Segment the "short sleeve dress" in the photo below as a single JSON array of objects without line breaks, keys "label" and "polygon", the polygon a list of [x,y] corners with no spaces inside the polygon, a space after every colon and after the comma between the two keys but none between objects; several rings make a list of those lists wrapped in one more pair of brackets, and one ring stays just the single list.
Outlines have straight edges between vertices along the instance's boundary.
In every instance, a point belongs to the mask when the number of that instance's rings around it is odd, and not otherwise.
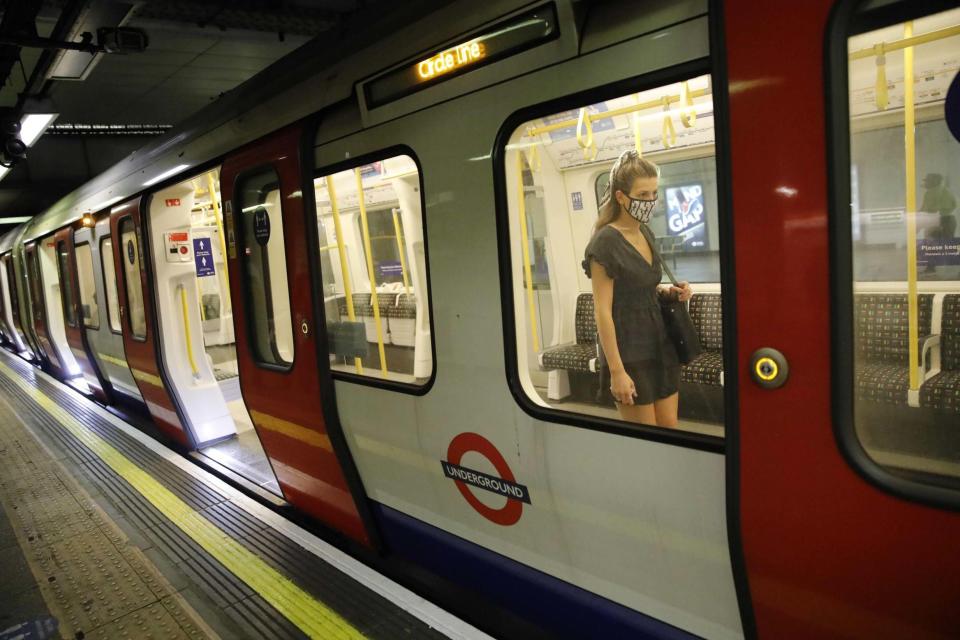
[{"label": "short sleeve dress", "polygon": [[[614,282],[612,313],[618,349],[626,371],[633,381],[636,389],[635,404],[648,404],[676,393],[679,388],[680,366],[676,351],[666,332],[660,310],[657,288],[662,278],[662,270],[656,252],[653,234],[644,224],[641,229],[654,254],[652,266],[618,230],[608,225],[596,232],[586,248],[582,265],[589,277],[591,273],[591,261],[602,265]],[[612,401],[612,396],[606,388],[605,396]]]}]

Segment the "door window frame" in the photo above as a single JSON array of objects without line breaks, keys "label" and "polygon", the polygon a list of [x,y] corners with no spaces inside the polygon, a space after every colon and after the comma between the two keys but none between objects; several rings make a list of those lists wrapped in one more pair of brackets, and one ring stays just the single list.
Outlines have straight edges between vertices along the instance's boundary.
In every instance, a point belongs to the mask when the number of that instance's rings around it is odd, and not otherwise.
[{"label": "door window frame", "polygon": [[[233,210],[233,225],[237,248],[237,257],[244,316],[247,338],[251,346],[251,360],[255,366],[273,372],[287,374],[293,370],[297,359],[297,329],[294,320],[294,301],[289,283],[288,247],[287,236],[284,226],[285,220],[282,183],[283,179],[280,167],[274,161],[267,161],[247,168],[237,173],[234,179],[231,206]],[[291,362],[284,364],[280,364],[263,361],[254,345],[253,333],[256,326],[252,313],[252,302],[247,288],[248,270],[245,260],[246,238],[241,200],[241,187],[248,178],[263,172],[268,169],[277,176],[277,188],[280,193],[280,226],[283,232],[284,265],[287,275],[287,293],[291,325],[291,345],[293,350]],[[271,295],[271,312],[273,311]],[[221,195],[223,189],[221,181]]]},{"label": "door window frame", "polygon": [[[116,266],[114,261],[113,246],[113,239],[111,234],[107,233],[100,238],[99,245],[99,251],[101,262],[101,273],[104,283],[106,301],[107,321],[107,326],[111,333],[118,335],[122,335],[122,318],[116,318],[118,329],[113,329],[113,316],[110,310],[110,300],[109,291],[111,286],[105,270],[106,259],[109,259],[114,266],[114,275],[113,284],[117,306],[118,315],[123,315],[120,311],[119,291],[118,290],[116,275]],[[103,246],[106,241],[111,242],[111,249],[108,254],[104,252]]]},{"label": "door window frame", "polygon": [[[430,376],[424,384],[420,385],[330,369],[330,375],[336,380],[418,396],[426,395],[432,388],[435,382],[438,369],[430,272],[430,260],[423,166],[418,156],[410,146],[403,144],[396,144],[365,153],[337,163],[313,166],[305,171],[310,184],[309,193],[314,194],[313,185],[316,180],[375,162],[402,155],[410,158],[416,166],[420,192],[421,222],[424,247],[424,258],[426,290],[426,305],[430,330],[430,344],[432,364]],[[314,235],[310,240],[309,255],[318,277],[321,292],[323,283],[318,237]],[[322,362],[329,362],[329,340],[326,329],[327,320],[321,296],[318,306],[324,327],[321,358]],[[305,198],[309,225],[312,230],[318,230],[319,213],[316,204],[316,197]],[[311,145],[309,150],[311,154],[311,165],[315,165],[316,150],[324,145]],[[314,135],[307,138],[311,142],[315,139]]]},{"label": "door window frame", "polygon": [[[493,164],[500,277],[501,303],[507,384],[515,400],[524,412],[536,419],[547,423],[560,424],[720,454],[726,452],[728,434],[735,429],[738,415],[735,405],[738,391],[737,376],[733,367],[735,350],[732,306],[734,301],[732,235],[729,223],[723,223],[729,211],[727,193],[721,178],[729,175],[726,165],[729,161],[718,145],[715,150],[718,197],[720,283],[722,292],[724,385],[724,436],[720,437],[676,429],[628,423],[618,419],[588,415],[542,406],[528,396],[521,383],[516,332],[518,316],[514,306],[513,261],[506,169],[506,148],[511,137],[519,126],[534,119],[679,82],[703,75],[710,77],[713,87],[719,86],[711,58],[700,58],[623,80],[530,105],[512,113],[501,126],[494,143],[492,158]],[[718,130],[727,123],[725,114],[719,114],[716,99],[714,105],[714,137],[721,140]]]},{"label": "door window frame", "polygon": [[130,295],[125,265],[120,271],[120,276],[123,280],[126,306],[126,314],[121,310],[121,315],[126,315],[126,323],[132,340],[139,342],[147,342],[147,335],[149,331],[149,322],[146,316],[146,292],[143,287],[144,265],[144,258],[142,244],[142,235],[140,227],[132,214],[119,217],[116,223],[120,246],[116,249],[121,252],[121,259],[123,255],[123,224],[129,220],[137,243],[138,271],[141,287],[141,305],[144,315],[144,332],[141,337],[133,330]]},{"label": "door window frame", "polygon": [[840,452],[848,464],[865,480],[873,486],[897,497],[935,507],[960,510],[960,480],[944,476],[905,472],[895,473],[876,462],[867,452],[855,431],[854,394],[854,302],[852,291],[855,275],[853,267],[853,243],[850,208],[851,196],[850,170],[851,164],[851,135],[849,103],[848,39],[852,36],[954,8],[953,4],[935,0],[900,2],[880,8],[871,14],[856,16],[860,0],[841,0],[835,8],[825,31],[824,95],[826,116],[828,221],[831,315],[831,373],[833,432]]}]

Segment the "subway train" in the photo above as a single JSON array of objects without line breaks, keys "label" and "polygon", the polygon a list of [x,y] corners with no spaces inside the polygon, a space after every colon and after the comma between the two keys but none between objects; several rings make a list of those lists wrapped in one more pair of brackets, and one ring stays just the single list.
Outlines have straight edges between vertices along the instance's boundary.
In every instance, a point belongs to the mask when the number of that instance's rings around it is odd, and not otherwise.
[{"label": "subway train", "polygon": [[[454,1],[399,25],[376,26],[302,48],[0,239],[0,330],[6,348],[104,405],[140,409],[170,445],[265,498],[280,501],[342,538],[356,553],[402,569],[409,583],[488,630],[509,636],[510,625],[478,614],[481,602],[555,637],[955,637],[960,630],[960,516],[960,258],[954,190],[960,187],[960,12],[951,2],[818,0],[785,5],[744,1]],[[591,283],[581,265],[616,157],[632,148],[660,168],[658,204],[649,223],[659,258],[695,291],[687,309],[703,352],[681,370],[678,427],[625,423],[605,393]]]}]

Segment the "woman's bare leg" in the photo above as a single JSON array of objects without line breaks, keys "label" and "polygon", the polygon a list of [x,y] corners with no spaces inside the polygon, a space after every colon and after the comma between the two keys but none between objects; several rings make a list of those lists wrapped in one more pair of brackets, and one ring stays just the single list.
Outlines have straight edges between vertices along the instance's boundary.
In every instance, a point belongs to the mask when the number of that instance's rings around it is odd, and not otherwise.
[{"label": "woman's bare leg", "polygon": [[656,425],[663,427],[676,427],[678,424],[678,402],[679,394],[675,393],[670,396],[655,401],[653,405],[656,419]]},{"label": "woman's bare leg", "polygon": [[618,403],[616,404],[622,420],[634,423],[655,426],[658,424],[654,404],[632,405],[625,405]]}]

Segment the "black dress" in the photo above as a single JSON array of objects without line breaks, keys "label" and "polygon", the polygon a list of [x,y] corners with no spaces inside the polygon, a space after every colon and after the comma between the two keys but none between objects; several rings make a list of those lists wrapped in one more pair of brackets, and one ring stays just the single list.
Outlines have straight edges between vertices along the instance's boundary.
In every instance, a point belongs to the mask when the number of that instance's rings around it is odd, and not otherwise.
[{"label": "black dress", "polygon": [[[680,366],[676,351],[665,330],[656,289],[662,278],[662,270],[656,253],[654,236],[645,225],[639,225],[654,255],[652,266],[617,229],[608,225],[596,232],[586,248],[583,266],[589,278],[591,274],[591,260],[601,264],[614,282],[612,313],[618,349],[626,371],[633,381],[636,389],[635,404],[648,404],[676,393],[679,388]],[[607,384],[604,384],[605,396],[612,401]]]}]

